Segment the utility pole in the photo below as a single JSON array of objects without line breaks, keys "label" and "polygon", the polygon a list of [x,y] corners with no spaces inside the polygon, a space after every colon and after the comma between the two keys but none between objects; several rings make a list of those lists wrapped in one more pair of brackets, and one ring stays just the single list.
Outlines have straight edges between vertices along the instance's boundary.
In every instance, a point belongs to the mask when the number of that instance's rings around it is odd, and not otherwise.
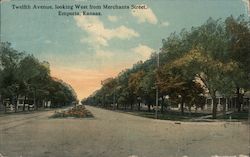
[{"label": "utility pole", "polygon": [[[159,96],[159,91],[158,86],[156,81],[156,104],[155,115],[155,119],[158,119],[158,109],[159,103],[158,96],[159,98],[158,94]],[[156,52],[157,56],[157,65],[156,70],[158,70],[159,66],[159,53]]]}]

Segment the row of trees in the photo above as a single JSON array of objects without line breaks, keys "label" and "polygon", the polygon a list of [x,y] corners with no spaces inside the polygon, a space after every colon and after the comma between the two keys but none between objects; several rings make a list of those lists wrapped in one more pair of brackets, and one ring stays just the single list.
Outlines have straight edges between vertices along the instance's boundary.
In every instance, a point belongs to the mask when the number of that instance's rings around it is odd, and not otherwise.
[{"label": "row of trees", "polygon": [[[161,102],[161,109],[163,110],[165,103],[166,96],[169,97],[170,101],[176,103],[181,104],[181,111],[184,112],[184,104],[190,107],[193,106],[202,107],[205,103],[205,96],[209,95],[215,102],[217,92],[221,93],[225,98],[229,98],[237,94],[237,101],[239,112],[242,99],[240,91],[249,91],[250,83],[250,33],[249,20],[240,15],[237,19],[231,16],[223,20],[220,19],[216,20],[210,18],[202,25],[198,27],[193,27],[189,30],[184,29],[179,33],[173,33],[166,39],[162,41],[163,45],[158,54],[153,53],[150,58],[144,62],[139,62],[133,66],[133,68],[122,71],[116,78],[110,78],[102,82],[102,88],[81,102],[87,104],[107,106],[114,103],[118,105],[128,106],[132,109],[136,103],[139,111],[142,102],[148,106],[148,110],[150,110],[150,105],[155,104],[155,98],[156,88],[159,88],[159,95]],[[212,112],[215,119],[217,111],[217,103],[214,103]],[[160,66],[157,68],[156,58],[159,54],[160,61]]]},{"label": "row of trees", "polygon": [[[70,104],[72,101],[76,101],[76,95],[72,87],[61,80],[51,77],[50,72],[49,63],[45,61],[41,62],[36,58],[32,55],[28,55],[23,52],[19,52],[11,47],[11,44],[7,42],[1,42],[0,45],[0,104],[6,105],[5,101],[9,101],[9,103],[15,106],[15,111],[17,111],[18,98],[24,97],[24,104],[28,103],[32,100],[35,109],[43,105],[44,102],[49,101],[51,102],[51,106],[54,107],[62,106]],[[22,109],[25,110],[25,104]]]}]

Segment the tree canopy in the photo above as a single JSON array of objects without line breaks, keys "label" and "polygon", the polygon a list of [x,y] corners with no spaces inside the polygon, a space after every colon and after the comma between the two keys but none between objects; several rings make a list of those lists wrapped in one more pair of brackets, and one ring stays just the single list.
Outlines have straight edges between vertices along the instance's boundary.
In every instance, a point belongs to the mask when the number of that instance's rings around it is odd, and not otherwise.
[{"label": "tree canopy", "polygon": [[[11,47],[11,44],[7,42],[0,42],[0,86],[1,104],[5,100],[10,100],[11,105],[15,105],[15,109],[17,109],[17,102],[19,97],[25,97],[25,101],[32,100],[34,105],[36,109],[42,106],[44,101],[51,101],[52,107],[68,105],[69,104],[77,99],[76,95],[72,87],[63,81],[56,78],[51,77],[49,63],[45,61],[42,62],[40,61],[32,55],[26,54],[23,52],[19,52]],[[25,110],[25,105],[22,109]]]},{"label": "tree canopy", "polygon": [[[245,91],[249,90],[250,58],[250,29],[249,20],[243,16],[236,18],[230,16],[224,20],[220,19],[216,20],[210,18],[202,25],[197,27],[193,27],[189,30],[184,29],[179,33],[174,32],[167,38],[162,40],[162,46],[159,53],[160,63],[159,69],[156,62],[157,53],[153,53],[149,59],[144,62],[139,62],[129,69],[126,69],[113,79],[116,83],[113,87],[104,86],[82,102],[87,104],[107,106],[112,103],[100,96],[112,93],[116,93],[116,103],[124,105],[131,105],[141,102],[153,105],[155,102],[155,91],[157,86],[160,92],[158,96],[162,98],[162,105],[164,105],[164,99],[168,96],[170,101],[193,106],[202,107],[205,103],[204,101],[205,95],[210,95],[214,101],[216,91],[227,97],[229,97],[241,89]],[[214,118],[216,118],[217,108],[216,103],[214,103],[212,112]]]}]

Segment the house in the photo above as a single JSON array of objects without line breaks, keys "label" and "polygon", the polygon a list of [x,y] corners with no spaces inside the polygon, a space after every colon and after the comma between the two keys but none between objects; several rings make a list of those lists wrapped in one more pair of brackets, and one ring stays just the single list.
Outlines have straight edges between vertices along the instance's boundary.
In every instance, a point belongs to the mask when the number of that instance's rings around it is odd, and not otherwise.
[{"label": "house", "polygon": [[[3,111],[6,106],[7,110],[11,110],[11,111],[15,110],[15,105],[17,105],[17,111],[19,110],[23,110],[24,107],[26,111],[28,109],[33,109],[35,108],[34,99],[28,98],[23,96],[19,96],[17,102],[15,100],[14,103],[8,98],[3,100],[3,105],[2,103]],[[43,100],[42,103],[39,103],[40,108],[41,107],[50,108],[51,105],[51,101],[47,101]],[[14,104],[15,102],[18,104]]]},{"label": "house", "polygon": [[[206,101],[204,109],[207,110],[212,110],[213,106],[214,103],[218,103],[217,104],[217,110],[219,111],[223,111],[223,105],[225,105],[225,110],[228,111],[236,111],[238,109],[237,104],[237,96],[236,94],[229,98],[227,98],[218,92],[216,92],[216,100],[215,102],[212,100],[211,96],[207,95],[206,96]],[[244,92],[243,96],[243,100],[240,105],[241,105],[241,110],[248,110],[250,102],[250,91],[246,91],[248,92]]]}]

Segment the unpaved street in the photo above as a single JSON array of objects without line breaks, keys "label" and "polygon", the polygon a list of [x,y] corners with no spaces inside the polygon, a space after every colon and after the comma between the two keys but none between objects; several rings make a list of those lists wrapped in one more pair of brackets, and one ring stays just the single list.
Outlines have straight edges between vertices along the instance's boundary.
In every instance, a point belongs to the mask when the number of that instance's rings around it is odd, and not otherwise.
[{"label": "unpaved street", "polygon": [[111,111],[86,106],[94,114],[95,118],[83,119],[50,119],[49,116],[53,114],[53,111],[41,112],[29,114],[4,116],[0,117],[0,156],[9,157],[126,157],[130,156],[147,157],[181,157],[185,156],[192,157],[209,157],[213,155],[226,155],[231,156],[236,155],[237,157],[241,154],[248,154],[249,134],[248,125],[239,123],[227,123],[221,122],[199,123],[183,122],[179,124],[169,121],[149,119]]}]

